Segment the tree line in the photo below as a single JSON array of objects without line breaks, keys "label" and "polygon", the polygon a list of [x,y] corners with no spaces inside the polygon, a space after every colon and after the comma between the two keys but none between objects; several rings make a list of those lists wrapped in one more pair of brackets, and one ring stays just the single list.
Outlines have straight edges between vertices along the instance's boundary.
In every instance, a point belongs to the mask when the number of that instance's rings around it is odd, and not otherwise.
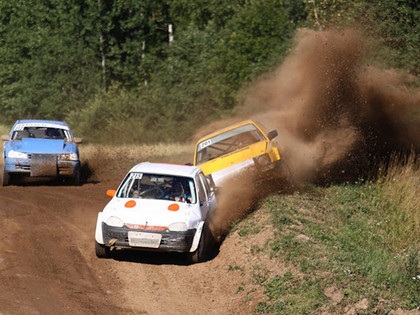
[{"label": "tree line", "polygon": [[384,49],[378,50],[376,58],[387,65],[418,76],[420,68],[418,54],[420,43],[420,3],[416,0],[363,1],[337,0],[144,0],[18,0],[0,2],[0,121],[8,125],[17,119],[32,118],[66,120],[78,134],[93,140],[147,142],[167,140],[183,140],[205,122],[233,114],[241,88],[259,75],[276,67],[290,50],[293,36],[298,28],[322,29],[357,24],[362,25],[368,34],[376,37]]}]

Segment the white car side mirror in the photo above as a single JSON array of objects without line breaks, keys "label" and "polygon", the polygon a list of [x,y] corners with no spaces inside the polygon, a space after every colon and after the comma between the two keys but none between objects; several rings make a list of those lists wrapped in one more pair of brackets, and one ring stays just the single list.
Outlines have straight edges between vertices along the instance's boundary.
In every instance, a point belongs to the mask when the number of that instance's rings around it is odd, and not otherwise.
[{"label": "white car side mirror", "polygon": [[10,139],[9,135],[2,135],[1,140],[4,141],[9,141]]}]

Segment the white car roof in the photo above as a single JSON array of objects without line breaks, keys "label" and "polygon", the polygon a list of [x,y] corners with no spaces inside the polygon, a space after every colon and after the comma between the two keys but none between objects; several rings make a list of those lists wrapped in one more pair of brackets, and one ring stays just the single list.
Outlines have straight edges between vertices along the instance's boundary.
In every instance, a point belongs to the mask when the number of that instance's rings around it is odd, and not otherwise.
[{"label": "white car roof", "polygon": [[161,163],[142,162],[133,167],[129,172],[139,172],[143,173],[162,174],[190,177],[194,177],[196,174],[201,172],[201,169],[195,166],[177,164]]},{"label": "white car roof", "polygon": [[46,120],[32,120],[26,119],[28,120],[20,120],[16,121],[14,127],[11,129],[16,130],[21,130],[25,127],[44,127],[57,128],[62,129],[69,130],[69,126],[64,122],[60,121]]}]

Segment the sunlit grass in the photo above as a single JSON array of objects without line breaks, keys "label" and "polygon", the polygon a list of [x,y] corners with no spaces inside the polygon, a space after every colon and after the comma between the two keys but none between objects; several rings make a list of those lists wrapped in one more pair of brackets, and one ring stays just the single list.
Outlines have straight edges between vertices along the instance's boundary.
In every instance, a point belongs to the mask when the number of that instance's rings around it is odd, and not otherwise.
[{"label": "sunlit grass", "polygon": [[[293,266],[288,271],[272,269],[267,271],[268,276],[260,285],[266,296],[266,300],[260,300],[255,311],[259,313],[300,314],[309,313],[356,313],[369,314],[373,313],[384,314],[396,309],[412,310],[420,307],[420,190],[420,166],[413,155],[404,159],[395,156],[387,166],[383,167],[375,179],[325,187],[309,186],[306,190],[290,195],[274,195],[265,200],[264,206],[272,215],[271,223],[276,229],[275,237],[266,240],[265,246],[252,251],[252,255],[266,255],[272,259]],[[252,229],[255,221],[248,218],[237,224],[236,230],[239,236],[258,238],[259,234],[238,233]],[[332,291],[335,295],[335,303],[328,296]],[[358,309],[358,304],[363,301],[365,309]],[[249,290],[250,285],[244,282],[244,291]]]},{"label": "sunlit grass", "polygon": [[[192,163],[193,159],[194,143],[173,143],[169,144],[163,143],[159,143],[151,145],[141,144],[138,145],[134,144],[129,145],[125,144],[119,145],[85,144],[83,143],[79,145],[80,160],[86,172],[86,169],[102,178],[105,174],[111,176],[116,174],[119,176],[127,171],[134,165],[145,161],[154,162],[177,163],[181,164]],[[0,135],[9,134],[10,128],[0,125]],[[0,159],[0,166],[4,162]]]},{"label": "sunlit grass", "polygon": [[[316,313],[323,307],[334,313],[342,313],[350,306],[365,298],[369,303],[366,313],[372,312],[379,306],[378,299],[385,299],[389,302],[383,311],[400,307],[410,309],[419,307],[420,295],[420,273],[418,239],[407,239],[403,250],[394,249],[395,240],[388,237],[391,226],[387,226],[386,220],[396,220],[395,225],[405,224],[397,214],[394,218],[381,213],[384,208],[382,203],[390,202],[383,199],[382,183],[369,183],[349,184],[311,189],[311,194],[304,193],[291,196],[280,195],[270,197],[265,203],[272,213],[272,223],[277,229],[277,237],[267,241],[268,249],[266,253],[272,258],[291,264],[296,268],[290,275],[299,283],[292,287],[282,280],[282,270],[277,270],[278,274],[262,285],[269,301],[259,303],[256,312],[265,313],[270,312],[291,313]],[[334,306],[330,304],[323,294],[330,287],[334,287],[337,292],[345,292],[340,303]],[[406,236],[405,229],[398,228],[393,232],[396,238]],[[419,230],[411,232],[414,236]],[[270,271],[275,274],[275,270]]]},{"label": "sunlit grass", "polygon": [[380,206],[376,208],[377,214],[383,218],[382,223],[387,235],[387,243],[393,250],[400,251],[413,246],[420,246],[420,162],[415,158],[414,154],[412,154],[401,163],[398,157],[394,156],[387,170],[380,172],[377,183],[379,191],[378,202]]},{"label": "sunlit grass", "polygon": [[193,144],[181,144],[177,143],[173,144],[166,144],[158,143],[160,144],[148,145],[144,144],[140,145],[103,145],[89,144],[85,145],[83,144],[78,147],[81,155],[81,159],[89,159],[100,154],[108,159],[117,161],[121,158],[136,161],[141,161],[157,159],[161,159],[165,157],[170,157],[188,154],[190,155],[192,161]]},{"label": "sunlit grass", "polygon": [[[0,138],[3,135],[8,135],[10,131],[11,128],[9,126],[1,125],[0,123]],[[1,170],[2,172],[3,162],[3,156],[0,160],[0,164]],[[1,142],[1,147],[3,147],[3,141],[1,141],[2,143]]]},{"label": "sunlit grass", "polygon": [[8,135],[10,131],[11,128],[9,126],[1,125],[0,126],[0,136],[3,135]]},{"label": "sunlit grass", "polygon": [[161,144],[151,145],[113,145],[83,144],[79,145],[80,159],[84,169],[97,179],[101,179],[116,176],[121,180],[121,177],[132,167],[138,163],[147,161],[152,162],[175,163],[182,164],[191,163],[193,159],[193,154],[194,144]]}]

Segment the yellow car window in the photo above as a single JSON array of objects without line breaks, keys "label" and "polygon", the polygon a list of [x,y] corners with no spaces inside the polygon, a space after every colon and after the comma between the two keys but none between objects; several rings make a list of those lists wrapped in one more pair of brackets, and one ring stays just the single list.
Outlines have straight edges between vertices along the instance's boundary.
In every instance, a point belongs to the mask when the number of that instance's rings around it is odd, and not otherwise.
[{"label": "yellow car window", "polygon": [[247,124],[239,127],[205,140],[198,144],[196,159],[196,165],[207,162],[220,156],[242,148],[265,139],[261,132],[252,124]]}]

